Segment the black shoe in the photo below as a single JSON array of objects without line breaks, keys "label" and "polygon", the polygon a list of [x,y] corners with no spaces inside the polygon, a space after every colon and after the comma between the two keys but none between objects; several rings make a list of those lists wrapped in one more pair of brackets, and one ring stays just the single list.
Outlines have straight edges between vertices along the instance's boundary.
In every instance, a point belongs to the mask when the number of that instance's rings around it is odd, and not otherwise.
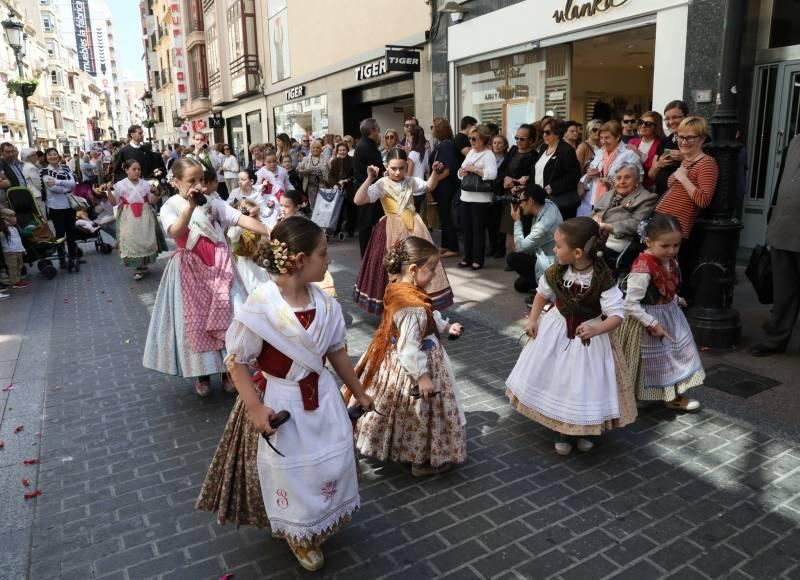
[{"label": "black shoe", "polygon": [[750,354],[754,357],[765,357],[786,352],[785,351],[785,348],[777,348],[769,346],[765,344],[758,344],[751,349]]},{"label": "black shoe", "polygon": [[76,261],[80,264],[85,264],[87,263],[86,260],[80,259]]},{"label": "black shoe", "polygon": [[73,259],[71,258],[70,258],[67,263],[67,269],[68,273],[72,273],[75,267],[75,263]]},{"label": "black shoe", "polygon": [[515,281],[513,286],[516,291],[520,293],[527,294],[531,293],[533,289],[530,283],[522,277],[518,277]]},{"label": "black shoe", "polygon": [[79,259],[75,259],[74,262],[74,271],[75,273],[79,273],[80,269],[80,265],[81,263],[85,263],[85,261]]}]

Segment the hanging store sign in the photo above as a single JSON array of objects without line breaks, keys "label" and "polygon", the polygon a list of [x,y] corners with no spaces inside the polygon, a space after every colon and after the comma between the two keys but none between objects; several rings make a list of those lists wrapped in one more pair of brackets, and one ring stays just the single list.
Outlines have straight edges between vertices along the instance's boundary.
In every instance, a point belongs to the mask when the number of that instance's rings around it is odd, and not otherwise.
[{"label": "hanging store sign", "polygon": [[91,24],[88,4],[88,0],[72,0],[72,10],[74,21],[75,37],[79,68],[92,76],[96,76],[96,69],[93,36],[91,30]]},{"label": "hanging store sign", "polygon": [[178,98],[180,102],[186,101],[188,96],[187,91],[185,69],[184,46],[182,32],[180,3],[174,1],[170,3],[170,18],[172,42],[173,48],[172,68],[174,73],[174,81]]},{"label": "hanging store sign", "polygon": [[285,91],[286,100],[292,100],[304,97],[305,95],[305,88],[304,84],[299,86],[293,87]]},{"label": "hanging store sign", "polygon": [[586,17],[596,16],[595,15],[626,4],[629,0],[593,0],[582,2],[579,0],[566,0],[565,6],[563,10],[556,10],[553,15],[553,19],[558,23],[573,21]]},{"label": "hanging store sign", "polygon": [[420,54],[417,50],[409,49],[391,49],[387,48],[385,57],[387,72],[420,72]]},{"label": "hanging store sign", "polygon": [[388,74],[386,58],[381,59],[371,63],[359,66],[354,69],[357,81],[365,80]]}]

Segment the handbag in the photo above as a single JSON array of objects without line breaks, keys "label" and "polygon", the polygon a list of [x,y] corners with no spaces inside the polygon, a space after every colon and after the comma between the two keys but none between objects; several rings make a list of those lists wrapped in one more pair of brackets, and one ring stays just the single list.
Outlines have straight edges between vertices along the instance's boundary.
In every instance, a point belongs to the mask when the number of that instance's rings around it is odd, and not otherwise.
[{"label": "handbag", "polygon": [[67,194],[71,210],[78,211],[87,209],[89,205],[87,200],[83,198],[70,193],[71,194]]},{"label": "handbag", "polygon": [[468,192],[485,193],[494,193],[494,180],[485,180],[479,175],[472,173],[468,173],[461,179],[461,189]]},{"label": "handbag", "polygon": [[754,247],[746,269],[745,274],[752,284],[756,292],[759,302],[763,304],[773,304],[773,282],[771,256],[771,252],[769,246],[759,244]]}]

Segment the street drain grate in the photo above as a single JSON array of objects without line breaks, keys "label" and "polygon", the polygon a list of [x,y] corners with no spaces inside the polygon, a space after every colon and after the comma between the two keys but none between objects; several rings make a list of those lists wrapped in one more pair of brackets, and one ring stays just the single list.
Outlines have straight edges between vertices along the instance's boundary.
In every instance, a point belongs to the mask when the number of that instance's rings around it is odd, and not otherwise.
[{"label": "street drain grate", "polygon": [[782,383],[778,381],[737,368],[723,364],[718,364],[706,370],[705,386],[711,387],[738,397],[747,398],[760,393]]}]

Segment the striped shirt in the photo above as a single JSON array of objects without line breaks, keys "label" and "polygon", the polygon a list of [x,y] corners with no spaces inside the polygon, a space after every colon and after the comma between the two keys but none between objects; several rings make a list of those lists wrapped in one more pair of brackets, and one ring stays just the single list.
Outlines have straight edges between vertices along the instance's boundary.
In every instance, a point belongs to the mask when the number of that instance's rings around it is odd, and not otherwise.
[{"label": "striped shirt", "polygon": [[673,174],[668,179],[668,189],[659,202],[654,211],[675,217],[680,224],[684,238],[688,239],[700,210],[709,206],[714,196],[719,174],[717,162],[711,156],[705,155],[699,159],[691,163],[684,160],[681,165],[686,168],[689,181],[695,185],[695,191],[690,195],[684,186]]}]

